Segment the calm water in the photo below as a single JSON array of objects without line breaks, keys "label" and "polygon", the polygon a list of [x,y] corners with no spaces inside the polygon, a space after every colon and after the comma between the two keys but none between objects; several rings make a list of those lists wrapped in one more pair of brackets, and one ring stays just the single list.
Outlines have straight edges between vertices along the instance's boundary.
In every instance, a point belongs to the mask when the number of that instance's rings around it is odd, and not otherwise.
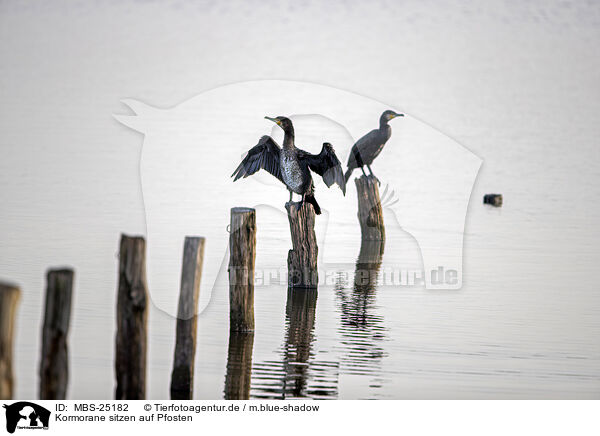
[{"label": "calm water", "polygon": [[[284,283],[257,287],[255,294],[256,328],[254,335],[228,336],[228,287],[223,265],[225,247],[212,241],[225,239],[228,207],[243,205],[224,184],[244,149],[270,128],[261,123],[265,108],[240,115],[239,121],[257,118],[256,130],[236,132],[226,114],[234,100],[226,100],[219,117],[208,112],[202,120],[235,140],[213,144],[215,156],[230,156],[231,165],[205,172],[210,205],[222,215],[207,215],[200,232],[207,237],[207,268],[202,284],[216,283],[212,293],[203,291],[196,361],[195,397],[204,400],[248,395],[254,398],[398,399],[403,398],[600,398],[600,295],[598,284],[600,198],[598,52],[600,9],[596,3],[566,2],[489,3],[489,9],[453,4],[408,3],[402,7],[381,0],[370,5],[333,2],[326,12],[318,4],[291,10],[296,18],[297,38],[288,35],[289,23],[269,7],[172,5],[162,9],[158,4],[34,7],[1,4],[0,42],[2,105],[0,120],[0,279],[18,282],[23,290],[17,323],[16,364],[16,397],[29,399],[37,395],[44,271],[50,266],[73,265],[77,272],[70,340],[71,372],[69,398],[112,398],[118,239],[120,233],[144,234],[150,225],[139,177],[143,136],[114,121],[110,114],[127,112],[118,101],[130,96],[167,108],[224,84],[253,79],[286,78],[329,85],[372,97],[408,114],[405,125],[394,125],[394,142],[373,168],[385,184],[394,173],[396,149],[412,157],[419,144],[409,121],[419,120],[455,139],[483,160],[468,208],[464,242],[463,287],[457,291],[439,291],[382,283],[391,268],[422,269],[421,252],[414,238],[399,225],[392,207],[384,208],[387,236],[384,247],[361,245],[353,186],[346,197],[319,184],[317,198],[333,215],[318,218],[322,264],[320,274],[332,277],[315,292],[290,292]],[[177,300],[177,256],[167,255],[173,265],[153,262],[152,275],[176,283],[157,297],[149,315],[148,393],[150,398],[168,398],[176,322],[167,312]],[[290,241],[283,206],[288,194],[281,188],[264,185],[264,196],[273,196],[273,206],[257,206],[258,232],[257,270],[278,270],[285,266]],[[351,143],[348,131],[327,130],[343,160]],[[484,193],[504,193],[504,207],[496,209],[480,204]],[[393,187],[400,209],[408,192],[426,188],[410,182]],[[317,152],[322,130],[305,136],[306,148]],[[375,127],[377,114],[355,127],[358,132]],[[175,215],[190,216],[202,208],[173,209]],[[368,281],[355,280],[355,270],[371,271]],[[254,189],[262,184],[246,180],[243,189]],[[252,24],[262,19],[271,23],[258,29]],[[378,30],[364,34],[355,28],[374,28]],[[441,197],[440,217],[446,213]]]}]

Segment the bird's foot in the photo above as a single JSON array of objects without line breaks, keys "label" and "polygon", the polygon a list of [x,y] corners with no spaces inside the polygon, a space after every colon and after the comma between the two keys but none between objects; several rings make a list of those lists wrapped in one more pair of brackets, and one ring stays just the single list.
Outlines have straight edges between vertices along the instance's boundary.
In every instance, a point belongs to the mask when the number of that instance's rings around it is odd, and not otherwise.
[{"label": "bird's foot", "polygon": [[381,181],[373,174],[369,175],[371,176],[367,176],[369,177],[376,181],[379,187],[380,185],[381,187]]}]

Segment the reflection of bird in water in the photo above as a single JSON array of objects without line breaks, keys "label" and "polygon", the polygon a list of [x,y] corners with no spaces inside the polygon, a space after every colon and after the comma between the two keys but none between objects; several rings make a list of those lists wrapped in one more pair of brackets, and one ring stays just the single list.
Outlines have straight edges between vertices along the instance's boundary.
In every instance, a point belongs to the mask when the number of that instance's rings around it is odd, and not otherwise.
[{"label": "reflection of bird in water", "polygon": [[347,350],[347,355],[342,361],[348,367],[344,369],[353,374],[371,374],[377,370],[379,366],[373,365],[385,355],[384,351],[378,343],[385,338],[384,333],[385,329],[382,325],[383,320],[381,316],[374,314],[376,288],[384,247],[384,241],[364,241],[361,245],[361,249],[357,261],[353,289],[349,295],[341,288],[335,291],[340,302],[341,314],[341,324],[340,331],[342,338],[342,342]]},{"label": "reflection of bird in water", "polygon": [[275,118],[264,117],[274,122],[284,130],[283,149],[269,136],[262,136],[257,145],[250,149],[247,155],[233,173],[234,181],[253,174],[263,168],[285,184],[290,193],[290,203],[294,192],[302,196],[302,202],[306,201],[313,205],[316,214],[320,214],[321,210],[314,196],[314,186],[310,170],[322,176],[328,187],[337,182],[345,195],[345,181],[340,162],[335,154],[333,147],[328,143],[324,143],[321,151],[318,155],[314,155],[295,147],[295,138],[293,125],[291,120],[285,117],[280,116]]},{"label": "reflection of bird in water", "polygon": [[378,129],[374,129],[359,139],[353,146],[348,159],[347,170],[344,176],[346,183],[351,175],[353,170],[360,167],[364,175],[366,176],[363,166],[366,165],[371,175],[379,182],[372,172],[370,165],[381,152],[384,146],[391,136],[391,127],[388,123],[392,118],[405,116],[390,110],[386,110],[381,115]]},{"label": "reflection of bird in water", "polygon": [[317,289],[297,289],[289,288],[286,309],[286,337],[282,349],[282,361],[272,361],[255,364],[253,368],[253,382],[252,389],[253,397],[262,398],[286,399],[295,398],[320,398],[337,396],[337,363],[316,361],[312,349],[315,340],[314,331],[316,312]]}]

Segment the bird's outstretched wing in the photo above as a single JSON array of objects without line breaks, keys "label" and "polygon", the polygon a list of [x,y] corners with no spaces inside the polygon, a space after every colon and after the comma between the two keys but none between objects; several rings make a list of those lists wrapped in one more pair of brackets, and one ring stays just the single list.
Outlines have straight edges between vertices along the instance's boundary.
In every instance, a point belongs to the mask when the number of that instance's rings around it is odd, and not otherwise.
[{"label": "bird's outstretched wing", "polygon": [[261,169],[265,170],[283,182],[280,166],[280,148],[276,142],[270,137],[265,135],[261,137],[257,145],[250,149],[245,157],[232,175],[235,181],[242,177],[244,178],[255,173]]},{"label": "bird's outstretched wing", "polygon": [[308,165],[311,170],[320,175],[321,175],[326,185],[330,188],[335,182],[339,186],[344,194],[345,196],[346,185],[341,164],[335,153],[333,147],[328,143],[324,143],[321,151],[318,155],[314,155],[301,150],[299,150],[299,159],[304,160]]}]

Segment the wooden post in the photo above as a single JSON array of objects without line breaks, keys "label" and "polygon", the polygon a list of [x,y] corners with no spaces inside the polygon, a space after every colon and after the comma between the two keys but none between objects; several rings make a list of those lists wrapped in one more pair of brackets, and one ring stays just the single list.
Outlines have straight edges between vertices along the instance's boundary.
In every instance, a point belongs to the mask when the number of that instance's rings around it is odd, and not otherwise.
[{"label": "wooden post", "polygon": [[285,206],[287,210],[293,248],[288,253],[288,287],[297,288],[316,288],[318,284],[318,274],[317,263],[318,249],[316,237],[314,230],[315,220],[315,213],[311,204],[304,202],[301,208],[299,203],[288,202]]},{"label": "wooden post", "polygon": [[67,344],[70,320],[74,271],[70,269],[52,269],[47,272],[47,279],[44,320],[42,332],[42,350],[39,373],[40,379],[39,397],[43,400],[65,400],[68,381],[68,348]]},{"label": "wooden post", "polygon": [[361,228],[362,240],[385,240],[385,231],[381,204],[377,182],[372,176],[362,176],[354,180],[357,188],[358,206],[358,217]]},{"label": "wooden post", "polygon": [[229,249],[230,250],[229,275],[230,309],[230,331],[241,332],[254,331],[254,281],[256,242],[256,214],[254,209],[238,207],[231,210]]},{"label": "wooden post", "polygon": [[13,368],[13,344],[15,328],[15,322],[17,305],[20,298],[20,289],[13,285],[0,283],[0,400],[11,400],[13,396],[14,379]]},{"label": "wooden post", "polygon": [[176,331],[176,342],[174,354],[174,361],[171,379],[170,393],[173,400],[191,400],[193,396],[193,385],[197,330],[197,310],[202,269],[205,239],[201,237],[185,237],[180,292],[178,307],[178,317]]},{"label": "wooden post", "polygon": [[144,237],[131,237],[121,234],[119,265],[119,276],[117,309],[116,359],[115,363],[116,377],[116,387],[115,400],[145,399],[146,369],[147,331],[148,292],[146,275],[145,254],[146,243]]},{"label": "wooden post", "polygon": [[224,399],[229,400],[248,400],[250,396],[252,361],[254,334],[253,332],[240,332],[230,331],[224,393]]}]

